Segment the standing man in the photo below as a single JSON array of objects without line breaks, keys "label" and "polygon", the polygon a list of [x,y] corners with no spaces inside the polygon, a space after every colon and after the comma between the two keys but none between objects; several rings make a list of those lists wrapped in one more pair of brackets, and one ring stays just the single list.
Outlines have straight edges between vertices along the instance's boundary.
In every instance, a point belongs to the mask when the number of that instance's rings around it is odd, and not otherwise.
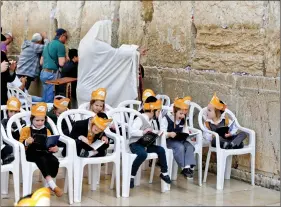
[{"label": "standing man", "polygon": [[[39,33],[35,33],[32,37],[31,41],[26,39],[21,47],[22,50],[20,55],[18,64],[17,75],[19,78],[26,77],[26,80],[25,89],[28,90],[32,81],[39,76],[40,72],[39,67],[40,56],[41,56],[45,45],[49,43],[46,32],[44,32],[40,34]],[[44,44],[41,44],[43,39],[44,43]]]},{"label": "standing man", "polygon": [[45,47],[44,46],[43,54],[40,61],[41,66],[43,63],[42,70],[40,76],[43,86],[43,95],[42,97],[44,102],[48,103],[52,103],[54,99],[54,85],[45,83],[48,80],[52,80],[57,79],[59,68],[64,66],[66,59],[66,52],[64,44],[66,43],[68,37],[67,34],[66,30],[65,30],[61,28],[56,30],[56,35],[54,39]]}]

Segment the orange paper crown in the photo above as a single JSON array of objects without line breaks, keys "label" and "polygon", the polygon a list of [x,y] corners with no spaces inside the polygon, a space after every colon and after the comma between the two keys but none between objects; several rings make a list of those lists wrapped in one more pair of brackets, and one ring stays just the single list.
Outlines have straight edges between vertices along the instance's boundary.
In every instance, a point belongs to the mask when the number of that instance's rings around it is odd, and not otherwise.
[{"label": "orange paper crown", "polygon": [[215,93],[212,98],[210,102],[210,104],[214,106],[215,108],[219,110],[223,110],[223,112],[226,108],[226,104],[221,103],[220,100],[216,95],[216,93]]},{"label": "orange paper crown", "polygon": [[143,107],[145,111],[146,110],[157,110],[162,108],[162,101],[160,100],[155,101],[157,102],[144,103]]},{"label": "orange paper crown", "polygon": [[187,96],[183,98],[184,103],[188,105],[189,105],[189,104],[192,99],[190,96]]},{"label": "orange paper crown", "polygon": [[41,103],[37,103],[37,104],[32,106],[31,109],[31,115],[36,116],[46,116],[47,108],[47,104],[43,102],[39,102]]},{"label": "orange paper crown", "polygon": [[153,90],[149,89],[146,89],[143,93],[142,97],[142,101],[145,102],[146,99],[150,96],[156,96]]},{"label": "orange paper crown", "polygon": [[55,107],[60,109],[62,110],[66,110],[70,101],[70,99],[68,98],[64,98],[60,99],[54,99],[54,105]]},{"label": "orange paper crown", "polygon": [[21,106],[21,102],[15,97],[10,97],[7,102],[7,110],[18,111],[20,111]]},{"label": "orange paper crown", "polygon": [[105,130],[109,125],[111,123],[113,119],[109,119],[101,118],[96,115],[92,120],[92,123],[96,125],[96,126],[102,130]]},{"label": "orange paper crown", "polygon": [[174,107],[175,107],[179,108],[183,110],[187,110],[188,109],[188,105],[184,102],[184,99],[179,99],[181,98],[177,99],[174,101]]},{"label": "orange paper crown", "polygon": [[49,188],[44,187],[39,189],[32,194],[31,198],[27,198],[20,200],[16,206],[49,206],[50,204],[50,196],[51,192]]},{"label": "orange paper crown", "polygon": [[106,95],[106,89],[104,88],[100,88],[92,92],[91,97],[92,100],[98,100],[105,101]]}]

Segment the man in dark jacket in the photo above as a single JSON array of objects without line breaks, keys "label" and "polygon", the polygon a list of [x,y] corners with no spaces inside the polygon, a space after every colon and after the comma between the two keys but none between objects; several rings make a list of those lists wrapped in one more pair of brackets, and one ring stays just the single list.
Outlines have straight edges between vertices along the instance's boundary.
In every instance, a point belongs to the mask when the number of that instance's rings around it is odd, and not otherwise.
[{"label": "man in dark jacket", "polygon": [[[10,82],[14,81],[16,75],[15,72],[16,66],[16,62],[14,61],[12,61],[9,67],[4,71],[3,72],[1,67],[1,105],[6,105],[7,99],[8,101],[8,97],[7,93],[8,91],[7,87],[7,83]],[[9,62],[7,57],[5,53],[2,50],[1,52],[1,63],[5,61],[8,62]],[[3,41],[5,40],[5,36],[1,34],[1,41]],[[2,29],[1,27],[1,31],[2,33]],[[1,65],[2,67],[2,64]]]}]

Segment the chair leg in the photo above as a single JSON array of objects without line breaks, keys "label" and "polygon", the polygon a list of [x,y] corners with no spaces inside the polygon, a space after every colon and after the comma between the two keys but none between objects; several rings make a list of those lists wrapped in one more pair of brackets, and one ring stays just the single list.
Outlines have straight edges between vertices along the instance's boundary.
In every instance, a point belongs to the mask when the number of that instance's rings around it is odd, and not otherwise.
[{"label": "chair leg", "polygon": [[172,169],[172,173],[171,180],[177,180],[178,169],[178,165],[175,160],[173,160]]},{"label": "chair leg", "polygon": [[1,182],[1,194],[7,195],[8,194],[9,178],[9,171],[5,172],[2,172],[1,175],[1,179],[2,177]]},{"label": "chair leg", "polygon": [[91,190],[94,191],[96,190],[97,186],[97,181],[99,177],[98,172],[99,174],[99,165],[101,164],[95,164],[91,165],[92,167],[91,172],[92,170],[92,174],[91,177],[92,175],[91,182]]},{"label": "chair leg", "polygon": [[[71,206],[73,203],[73,167],[71,166],[70,165],[67,169],[67,175],[66,173],[65,178],[67,182],[68,187],[69,203]],[[82,181],[83,183],[83,173],[81,173]]]},{"label": "chair leg", "polygon": [[88,183],[90,186],[92,177],[91,174],[92,174],[91,170],[91,166],[92,165],[88,164]]},{"label": "chair leg", "polygon": [[232,159],[232,155],[229,155],[226,159],[225,174],[225,179],[230,179],[231,173]]},{"label": "chair leg", "polygon": [[198,164],[197,168],[198,172],[198,182],[199,186],[202,186],[202,153],[201,151],[198,155]]},{"label": "chair leg", "polygon": [[14,189],[15,197],[15,202],[19,202],[18,201],[20,198],[20,190],[19,175],[19,170],[15,170],[18,172],[13,172]]},{"label": "chair leg", "polygon": [[131,159],[126,156],[122,156],[122,197],[129,197],[130,189],[130,183],[131,173],[132,163]]},{"label": "chair leg", "polygon": [[113,189],[114,188],[114,184],[116,173],[115,175],[116,171],[115,173],[116,164],[114,164],[112,171],[111,180],[110,189]]},{"label": "chair leg", "polygon": [[255,183],[255,153],[251,153],[251,183],[254,187]]},{"label": "chair leg", "polygon": [[99,164],[97,165],[98,169],[98,175],[97,184],[98,186],[100,182],[101,172],[101,164]]},{"label": "chair leg", "polygon": [[68,171],[70,171],[66,168],[65,167],[64,173],[65,177],[64,175],[65,180],[64,185],[64,193],[67,193],[68,189]]},{"label": "chair leg", "polygon": [[206,182],[207,178],[208,169],[211,155],[211,149],[209,148],[207,156],[207,160],[206,161],[204,175],[203,182]]},{"label": "chair leg", "polygon": [[[84,170],[83,166],[78,166],[74,168],[74,202],[77,203],[81,202],[82,187],[83,177],[83,168]],[[74,162],[76,162],[75,160]]]},{"label": "chair leg", "polygon": [[105,163],[105,175],[106,175],[110,174],[108,172],[108,167],[109,163]]},{"label": "chair leg", "polygon": [[116,160],[118,161],[114,163],[115,165],[115,171],[116,179],[115,177],[116,183],[116,197],[119,198],[120,196],[120,160]]},{"label": "chair leg", "polygon": [[150,174],[150,178],[149,183],[152,183],[153,182],[153,178],[155,169],[156,161],[158,159],[153,159],[152,162],[151,170]]},{"label": "chair leg", "polygon": [[32,182],[33,172],[32,174],[31,169],[32,167],[30,166],[28,167],[26,168],[28,169],[23,170],[23,196],[25,196],[31,194],[32,188]]},{"label": "chair leg", "polygon": [[223,157],[225,156],[217,153],[217,182],[216,186],[217,190],[223,190],[224,184],[224,178],[226,163],[226,157]]}]

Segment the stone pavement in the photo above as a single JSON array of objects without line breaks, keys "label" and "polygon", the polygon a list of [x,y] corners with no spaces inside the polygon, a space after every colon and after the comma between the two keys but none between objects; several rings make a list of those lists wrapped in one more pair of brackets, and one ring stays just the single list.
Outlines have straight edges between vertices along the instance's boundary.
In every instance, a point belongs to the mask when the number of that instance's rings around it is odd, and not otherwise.
[{"label": "stone pavement", "polygon": [[[197,174],[196,172],[194,180],[185,180],[182,176],[178,175],[178,180],[172,182],[171,191],[164,193],[160,193],[160,178],[158,177],[159,169],[156,169],[153,185],[148,183],[149,177],[149,171],[143,171],[141,185],[132,189],[129,198],[115,198],[115,191],[109,189],[110,183],[110,175],[104,175],[103,170],[102,172],[100,184],[96,191],[91,191],[90,187],[87,183],[87,178],[84,178],[83,182],[82,203],[76,203],[71,206],[144,206],[199,206],[214,205],[225,206],[229,205],[234,206],[280,206],[280,192],[256,186],[252,186],[248,183],[232,179],[225,181],[224,191],[216,191],[216,177],[213,173],[208,175],[207,183],[203,183],[202,187],[197,186]],[[14,202],[14,198],[12,176],[10,175],[9,195],[2,195],[1,206],[12,206]],[[69,206],[68,201],[68,195],[66,194],[61,198],[52,197],[51,205],[55,206]],[[33,189],[34,190],[42,186],[42,182],[38,182],[38,171],[35,171]],[[57,182],[60,187],[63,187],[64,179],[62,179],[62,173],[60,172],[57,179]]]}]

